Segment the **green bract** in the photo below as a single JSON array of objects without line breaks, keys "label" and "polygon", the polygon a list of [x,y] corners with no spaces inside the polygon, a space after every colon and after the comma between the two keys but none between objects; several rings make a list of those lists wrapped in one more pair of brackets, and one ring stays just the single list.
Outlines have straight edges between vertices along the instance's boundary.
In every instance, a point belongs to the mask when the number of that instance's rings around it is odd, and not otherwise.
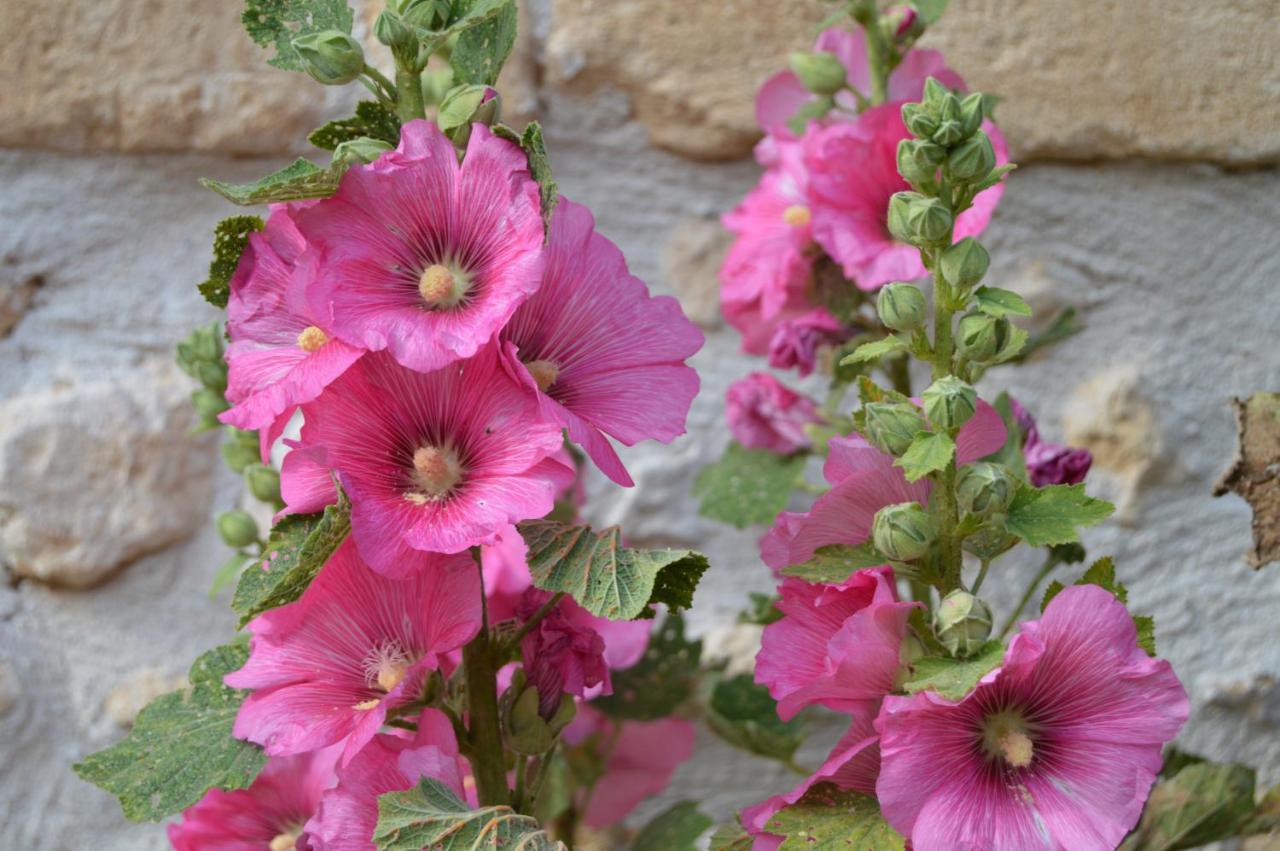
[{"label": "green bract", "polygon": [[326,30],[297,36],[292,42],[292,46],[308,75],[324,85],[343,85],[355,81],[363,71],[365,64],[362,46],[348,33],[337,30]]},{"label": "green bract", "polygon": [[872,535],[876,549],[890,558],[899,561],[912,561],[926,554],[936,539],[938,532],[937,520],[924,508],[914,501],[886,506],[877,511],[873,522]]}]

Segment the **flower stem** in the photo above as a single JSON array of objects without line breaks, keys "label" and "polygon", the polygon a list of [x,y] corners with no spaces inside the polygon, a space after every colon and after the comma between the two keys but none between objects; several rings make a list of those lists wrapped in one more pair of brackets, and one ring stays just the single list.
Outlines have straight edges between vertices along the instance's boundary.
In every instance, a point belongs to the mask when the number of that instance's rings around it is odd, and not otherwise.
[{"label": "flower stem", "polygon": [[480,588],[482,603],[482,628],[475,638],[463,648],[463,662],[468,700],[470,760],[480,806],[507,805],[510,796],[506,778],[505,761],[497,698],[496,670],[485,602],[483,575],[479,548],[471,548],[480,578]]},{"label": "flower stem", "polygon": [[1026,588],[1022,596],[999,634],[999,638],[1003,640],[1017,623],[1020,616],[1043,581],[1061,561],[1054,552],[1050,551],[1043,565]]},{"label": "flower stem", "polygon": [[888,101],[887,89],[890,72],[889,49],[879,25],[879,12],[876,11],[871,19],[863,27],[865,33],[871,84],[870,101],[871,105],[881,105]]},{"label": "flower stem", "polygon": [[397,60],[395,89],[397,94],[396,106],[398,116],[403,124],[416,119],[425,118],[425,104],[420,75],[414,67],[414,63]]}]

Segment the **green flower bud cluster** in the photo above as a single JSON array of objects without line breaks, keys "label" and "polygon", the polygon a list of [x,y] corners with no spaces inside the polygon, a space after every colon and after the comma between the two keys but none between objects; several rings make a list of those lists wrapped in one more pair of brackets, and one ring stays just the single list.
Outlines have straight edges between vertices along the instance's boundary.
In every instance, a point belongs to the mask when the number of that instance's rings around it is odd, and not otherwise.
[{"label": "green flower bud cluster", "polygon": [[891,233],[898,240],[920,247],[945,241],[951,232],[954,222],[952,213],[941,200],[913,191],[897,192],[891,197],[888,212],[888,226]]},{"label": "green flower bud cluster", "polygon": [[418,45],[418,39],[400,14],[390,8],[384,8],[380,13],[375,21],[373,30],[376,39],[397,53],[402,53],[411,49],[415,51]]},{"label": "green flower bud cluster", "polygon": [[928,552],[938,535],[937,519],[915,501],[886,506],[876,513],[872,528],[872,539],[877,551],[895,561],[913,561],[922,557]]},{"label": "green flower bud cluster", "polygon": [[922,400],[925,413],[931,423],[941,429],[953,433],[972,418],[976,412],[977,394],[973,386],[954,376],[945,376],[933,382],[922,394]]},{"label": "green flower bud cluster", "polygon": [[913,404],[906,402],[874,402],[865,404],[862,409],[864,420],[862,432],[872,446],[890,455],[899,456],[905,453],[918,433],[929,429],[922,411]]},{"label": "green flower bud cluster", "polygon": [[363,50],[359,42],[349,34],[338,30],[325,30],[298,36],[292,40],[292,45],[302,61],[304,70],[316,81],[325,85],[345,85],[359,78],[365,67]]},{"label": "green flower bud cluster", "polygon": [[926,300],[921,290],[912,284],[897,282],[882,287],[877,296],[876,310],[882,323],[887,327],[894,330],[909,333],[923,327],[926,317]]},{"label": "green flower bud cluster", "polygon": [[199,382],[202,386],[192,393],[191,399],[199,418],[196,431],[206,431],[219,427],[218,415],[230,407],[224,396],[227,385],[227,367],[223,359],[223,341],[219,324],[214,323],[196,329],[176,346],[176,360],[181,369]]},{"label": "green flower bud cluster", "polygon": [[903,104],[902,119],[915,138],[901,141],[898,150],[898,167],[901,174],[919,189],[927,191],[937,185],[939,169],[943,169],[953,183],[975,183],[985,180],[997,163],[992,141],[981,128],[985,115],[984,95],[977,92],[961,97],[949,90],[934,78],[927,80],[923,102]]},{"label": "green flower bud cluster", "polygon": [[946,595],[934,612],[933,621],[935,635],[953,657],[964,658],[978,651],[986,642],[992,632],[992,614],[983,601],[967,591],[957,590]]}]

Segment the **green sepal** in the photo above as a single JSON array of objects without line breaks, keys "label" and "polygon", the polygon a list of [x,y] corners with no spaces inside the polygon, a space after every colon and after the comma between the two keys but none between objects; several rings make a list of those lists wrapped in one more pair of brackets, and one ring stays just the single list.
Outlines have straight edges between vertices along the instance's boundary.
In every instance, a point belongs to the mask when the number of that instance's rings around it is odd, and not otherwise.
[{"label": "green sepal", "polygon": [[141,710],[128,736],[115,746],[91,755],[72,767],[79,776],[118,797],[125,816],[132,821],[159,821],[194,804],[211,788],[229,790],[249,787],[267,761],[260,747],[232,736],[235,717],[248,692],[226,687],[222,677],[244,666],[249,650],[241,643],[217,647],[200,656],[189,671],[190,688],[160,696]]},{"label": "green sepal", "polygon": [[1003,643],[993,639],[967,659],[958,659],[942,656],[931,656],[922,658],[913,663],[911,677],[904,684],[904,689],[910,694],[931,690],[947,700],[960,700],[972,691],[979,681],[1002,662],[1005,649]]},{"label": "green sepal", "polygon": [[400,121],[392,111],[377,101],[362,101],[355,107],[355,114],[352,118],[334,120],[315,130],[308,137],[308,141],[317,147],[325,150],[334,151],[341,143],[365,137],[381,140],[393,146],[399,144],[400,132]]},{"label": "green sepal", "polygon": [[279,69],[304,71],[303,61],[292,44],[293,39],[301,35],[327,30],[337,30],[350,34],[353,26],[353,12],[344,0],[246,0],[241,20],[251,39],[261,47],[275,47],[275,54],[268,62]]},{"label": "green sepal", "polygon": [[789,764],[807,734],[801,719],[783,721],[778,717],[777,704],[766,687],[755,683],[751,674],[744,674],[717,680],[706,703],[706,720],[711,730],[724,741],[742,750]]},{"label": "green sepal", "polygon": [[207,279],[198,285],[199,292],[211,304],[219,308],[226,308],[229,298],[229,282],[238,265],[251,233],[261,231],[266,223],[258,216],[234,216],[222,220],[214,227],[213,258],[209,266]]},{"label": "green sepal", "polygon": [[459,36],[449,56],[456,82],[489,85],[495,84],[516,42],[518,12],[515,0],[503,0],[493,14],[481,22],[466,28]]},{"label": "green sepal", "polygon": [[522,851],[565,851],[565,846],[545,833],[534,818],[519,813],[507,806],[490,806],[472,810],[441,782],[424,777],[416,787],[407,791],[386,793],[378,796],[378,815],[373,841],[378,851],[418,851],[426,847],[443,851],[467,851],[488,848],[510,848]]},{"label": "green sepal", "polygon": [[1029,332],[1015,325],[1009,324],[1008,333],[1004,344],[988,364],[992,365],[1012,361],[1017,359],[1022,353],[1029,340]]},{"label": "green sepal", "polygon": [[593,700],[591,705],[612,718],[624,720],[654,720],[670,716],[689,700],[698,684],[702,649],[702,640],[687,640],[682,616],[668,614],[660,627],[652,636],[644,655],[633,667],[611,673],[613,693]]},{"label": "green sepal", "polygon": [[977,301],[977,308],[984,313],[998,318],[1011,315],[1024,316],[1031,316],[1032,311],[1029,305],[1017,294],[1011,291],[998,288],[984,286],[977,289],[974,294]]},{"label": "green sepal", "polygon": [[696,851],[697,841],[713,824],[712,819],[701,812],[694,801],[682,801],[670,807],[655,817],[642,828],[631,846],[631,851]]},{"label": "green sepal", "polygon": [[335,192],[346,169],[346,164],[334,164],[325,168],[319,167],[304,158],[299,158],[290,165],[251,183],[243,184],[233,184],[203,177],[199,183],[235,204],[244,206],[327,197]]},{"label": "green sepal", "polygon": [[830,783],[822,783],[813,788],[795,804],[786,807],[771,817],[764,828],[768,833],[785,837],[779,851],[835,851],[839,849],[855,849],[859,851],[903,851],[906,841],[885,820],[876,799],[859,792],[842,790]]},{"label": "green sepal", "polygon": [[1088,497],[1082,484],[1070,485],[1053,485],[1038,489],[1027,485],[1020,486],[1008,510],[1005,522],[1005,530],[1022,538],[1031,546],[1048,546],[1079,541],[1078,527],[1094,526],[1114,513],[1114,506],[1108,502]]},{"label": "green sepal", "polygon": [[743,528],[755,524],[770,523],[787,506],[791,492],[802,481],[806,457],[802,454],[781,455],[762,449],[747,449],[735,442],[730,442],[721,459],[700,471],[694,482],[692,495],[700,500],[700,512],[703,516]]},{"label": "green sepal", "polygon": [[895,461],[894,465],[902,469],[905,477],[909,482],[915,482],[933,472],[946,468],[955,454],[956,446],[953,439],[945,431],[919,431],[903,456]]},{"label": "green sepal", "polygon": [[812,558],[802,564],[786,567],[781,571],[782,575],[799,578],[811,583],[838,584],[844,582],[855,571],[889,564],[890,560],[876,550],[872,542],[868,541],[856,546],[836,544],[819,547]]},{"label": "green sepal", "polygon": [[1085,327],[1078,317],[1076,308],[1069,306],[1059,311],[1043,330],[1032,335],[1012,362],[1017,363],[1025,362],[1038,350],[1062,341],[1083,331]]}]

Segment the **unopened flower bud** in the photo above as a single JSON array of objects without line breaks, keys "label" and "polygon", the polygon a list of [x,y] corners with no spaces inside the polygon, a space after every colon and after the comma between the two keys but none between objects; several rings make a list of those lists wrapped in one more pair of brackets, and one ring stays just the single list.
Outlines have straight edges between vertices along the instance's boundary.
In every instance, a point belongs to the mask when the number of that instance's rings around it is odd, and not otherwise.
[{"label": "unopened flower bud", "polygon": [[281,501],[280,490],[280,475],[276,470],[269,466],[259,463],[247,467],[243,473],[250,492],[255,498],[267,503],[277,503]]},{"label": "unopened flower bud", "polygon": [[506,719],[506,743],[510,748],[518,753],[533,755],[545,753],[555,745],[555,736],[547,720],[540,715],[538,688],[527,685],[513,703]]},{"label": "unopened flower bud", "polygon": [[325,30],[298,36],[292,40],[292,45],[302,60],[306,72],[316,81],[326,85],[343,85],[355,81],[363,71],[365,64],[363,51],[359,42],[350,35],[338,30]]},{"label": "unopened flower bud", "polygon": [[900,175],[911,183],[918,184],[934,180],[938,167],[938,162],[932,161],[932,153],[934,149],[945,154],[945,150],[930,142],[911,139],[902,139],[897,150],[897,168]]},{"label": "unopened flower bud", "polygon": [[907,103],[902,106],[902,116],[904,123],[912,134],[921,139],[929,139],[936,132],[938,125],[937,119],[927,108],[924,104],[916,103]]},{"label": "unopened flower bud", "polygon": [[486,87],[485,95],[480,104],[473,113],[471,117],[471,122],[491,126],[497,122],[501,114],[502,102],[501,96],[497,90],[491,87]]},{"label": "unopened flower bud", "polygon": [[964,466],[960,471],[956,487],[957,500],[961,508],[966,512],[985,517],[1004,512],[1011,502],[1017,489],[1017,479],[1002,465],[985,461]]},{"label": "unopened flower bud", "polygon": [[997,522],[996,517],[991,517],[991,525],[986,526],[973,534],[965,537],[962,547],[965,551],[981,559],[990,561],[1006,552],[1021,540],[1004,530],[1002,522]]},{"label": "unopened flower bud", "polygon": [[964,658],[971,655],[983,646],[991,634],[992,624],[991,612],[984,602],[967,591],[957,590],[945,596],[934,613],[934,627],[936,636],[947,650],[955,657]]},{"label": "unopened flower bud", "polygon": [[977,394],[973,387],[955,376],[945,376],[933,382],[923,393],[921,397],[926,415],[935,426],[953,432],[970,420],[976,412]]},{"label": "unopened flower bud", "polygon": [[923,19],[914,7],[908,5],[894,6],[887,10],[883,19],[889,26],[892,37],[898,40],[917,38],[924,33],[925,25]]},{"label": "unopened flower bud", "polygon": [[984,96],[979,92],[975,92],[966,96],[961,102],[961,120],[962,129],[966,138],[971,136],[980,129],[984,117]]},{"label": "unopened flower bud", "polygon": [[938,530],[936,519],[915,501],[886,506],[877,512],[873,521],[872,536],[875,547],[882,554],[895,561],[912,561],[925,555],[936,538]]},{"label": "unopened flower bud", "polygon": [[934,116],[939,115],[945,98],[951,94],[949,89],[933,76],[926,78],[922,102]]},{"label": "unopened flower bud", "polygon": [[373,32],[378,41],[396,51],[403,50],[411,46],[416,46],[417,38],[405,23],[402,17],[390,8],[385,8],[379,14],[375,22]]},{"label": "unopened flower bud", "polygon": [[988,136],[979,129],[969,138],[950,151],[948,158],[949,169],[953,177],[959,180],[974,180],[986,177],[996,165],[996,159],[994,149]]},{"label": "unopened flower bud", "polygon": [[909,221],[909,212],[912,206],[916,201],[924,199],[924,196],[916,192],[905,191],[895,193],[890,200],[887,215],[887,225],[890,232],[897,240],[904,242],[910,242],[913,236]]},{"label": "unopened flower bud", "polygon": [[928,429],[923,415],[915,405],[908,403],[876,402],[865,404],[862,410],[865,420],[864,435],[873,446],[891,455],[900,456],[905,453],[918,433]]},{"label": "unopened flower bud", "polygon": [[821,51],[813,52],[800,51],[792,53],[789,59],[791,69],[809,91],[819,95],[834,95],[846,86],[847,70],[833,54]]},{"label": "unopened flower bud", "polygon": [[235,549],[243,549],[259,541],[259,531],[257,523],[251,515],[242,510],[233,510],[219,514],[215,522],[217,530],[224,543]]},{"label": "unopened flower bud", "polygon": [[957,289],[963,290],[973,286],[980,282],[988,270],[990,259],[987,250],[973,237],[967,237],[948,247],[943,253],[940,260],[940,271],[949,285]]},{"label": "unopened flower bud", "polygon": [[958,324],[957,344],[960,351],[968,360],[977,363],[985,363],[991,361],[1004,347],[1009,337],[1010,324],[1006,318],[996,318],[980,312],[973,312],[963,316]]},{"label": "unopened flower bud", "polygon": [[895,282],[882,287],[877,296],[876,308],[881,321],[885,326],[897,331],[911,332],[923,326],[926,316],[926,303],[924,294],[915,286],[907,283]]},{"label": "unopened flower bud", "polygon": [[240,473],[251,464],[258,463],[260,456],[258,442],[253,432],[241,432],[235,429],[230,430],[249,437],[248,441],[241,440],[237,437],[226,441],[221,445],[220,449],[224,462],[233,472]]},{"label": "unopened flower bud", "polygon": [[441,30],[447,23],[450,10],[449,0],[406,0],[401,7],[401,15],[406,23],[430,31]]},{"label": "unopened flower bud", "polygon": [[959,142],[964,138],[963,127],[959,119],[943,119],[939,121],[938,126],[931,138],[941,146],[950,146]]},{"label": "unopened flower bud", "polygon": [[907,225],[912,236],[911,242],[916,244],[937,242],[944,239],[950,234],[953,223],[953,215],[942,202],[934,197],[913,203],[907,210]]},{"label": "unopened flower bud", "polygon": [[219,414],[227,410],[230,406],[221,393],[207,388],[203,388],[193,392],[191,397],[194,408],[202,418],[215,418]]},{"label": "unopened flower bud", "polygon": [[334,150],[332,157],[332,163],[346,163],[350,165],[373,163],[388,151],[393,150],[393,146],[382,140],[365,137],[361,137],[341,142]]}]

